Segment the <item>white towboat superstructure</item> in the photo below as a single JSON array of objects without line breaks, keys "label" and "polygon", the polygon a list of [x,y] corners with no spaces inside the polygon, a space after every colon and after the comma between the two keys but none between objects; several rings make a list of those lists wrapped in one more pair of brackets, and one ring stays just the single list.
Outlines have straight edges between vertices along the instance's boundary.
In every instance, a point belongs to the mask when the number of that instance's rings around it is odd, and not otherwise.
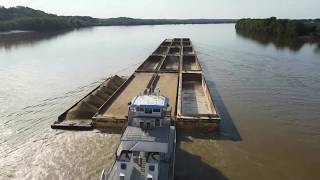
[{"label": "white towboat superstructure", "polygon": [[171,122],[169,100],[167,97],[159,95],[159,91],[155,94],[146,94],[135,96],[129,104],[128,109],[128,125],[121,137],[121,141],[116,154],[116,158],[115,162],[109,171],[102,171],[101,180],[164,180],[173,179],[174,173],[174,162],[175,154],[176,136],[175,127],[171,126]]}]

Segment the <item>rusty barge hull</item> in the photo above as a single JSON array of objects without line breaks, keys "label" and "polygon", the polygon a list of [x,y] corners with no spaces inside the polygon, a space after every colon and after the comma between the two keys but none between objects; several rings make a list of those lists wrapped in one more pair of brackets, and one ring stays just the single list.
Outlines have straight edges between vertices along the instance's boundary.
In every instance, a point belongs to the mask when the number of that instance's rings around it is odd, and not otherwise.
[{"label": "rusty barge hull", "polygon": [[94,128],[122,128],[126,126],[128,114],[128,104],[134,96],[147,91],[154,91],[156,87],[160,89],[160,94],[169,97],[169,112],[172,120],[172,124],[175,124],[177,128],[186,129],[204,129],[210,131],[217,128],[220,122],[220,117],[214,103],[214,99],[208,87],[198,58],[190,39],[186,38],[165,39],[156,49],[136,70],[130,77],[126,79],[116,76],[108,79],[69,109],[60,116],[59,115],[58,121],[53,124],[51,128],[72,129],[82,129],[84,130]]}]

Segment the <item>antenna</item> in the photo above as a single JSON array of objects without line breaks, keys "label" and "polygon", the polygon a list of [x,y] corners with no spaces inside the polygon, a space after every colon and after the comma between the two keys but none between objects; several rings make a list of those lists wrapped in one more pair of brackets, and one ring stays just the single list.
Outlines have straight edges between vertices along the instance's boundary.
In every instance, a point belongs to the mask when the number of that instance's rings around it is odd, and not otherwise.
[{"label": "antenna", "polygon": [[155,93],[158,97],[160,94],[160,89],[161,88],[157,87],[155,89]]}]

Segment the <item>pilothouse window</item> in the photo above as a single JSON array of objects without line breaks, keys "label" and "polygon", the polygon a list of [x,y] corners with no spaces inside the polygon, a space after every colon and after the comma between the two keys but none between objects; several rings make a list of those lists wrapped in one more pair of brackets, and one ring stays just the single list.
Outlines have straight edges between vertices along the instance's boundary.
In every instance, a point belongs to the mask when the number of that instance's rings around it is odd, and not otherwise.
[{"label": "pilothouse window", "polygon": [[140,122],[140,128],[144,128],[144,122]]},{"label": "pilothouse window", "polygon": [[156,127],[160,126],[160,119],[156,119],[155,122],[155,126],[158,126]]},{"label": "pilothouse window", "polygon": [[155,169],[156,168],[152,165],[149,166],[149,171],[154,171]]},{"label": "pilothouse window", "polygon": [[153,109],[153,112],[160,112],[160,109]]},{"label": "pilothouse window", "polygon": [[145,108],[145,113],[148,114],[152,114],[152,109],[150,108]]},{"label": "pilothouse window", "polygon": [[127,167],[128,166],[124,163],[121,163],[121,169],[125,170]]},{"label": "pilothouse window", "polygon": [[138,107],[137,106],[136,111],[140,112],[144,112],[146,110],[144,108]]}]

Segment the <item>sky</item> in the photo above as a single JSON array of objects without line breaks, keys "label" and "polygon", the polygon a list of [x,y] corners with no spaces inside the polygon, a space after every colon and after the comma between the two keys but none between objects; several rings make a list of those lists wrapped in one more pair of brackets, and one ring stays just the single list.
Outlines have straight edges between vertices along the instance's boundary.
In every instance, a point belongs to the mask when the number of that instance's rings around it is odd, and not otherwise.
[{"label": "sky", "polygon": [[235,19],[248,17],[253,18],[264,18],[274,16],[280,18],[298,19],[313,18],[320,18],[320,0],[90,0],[8,0],[0,0],[0,5],[6,7],[19,6],[27,6],[36,9],[42,10],[46,12],[61,15],[73,15],[90,16],[99,18],[120,17],[149,18],[177,18],[181,19],[188,18],[235,18]]}]

